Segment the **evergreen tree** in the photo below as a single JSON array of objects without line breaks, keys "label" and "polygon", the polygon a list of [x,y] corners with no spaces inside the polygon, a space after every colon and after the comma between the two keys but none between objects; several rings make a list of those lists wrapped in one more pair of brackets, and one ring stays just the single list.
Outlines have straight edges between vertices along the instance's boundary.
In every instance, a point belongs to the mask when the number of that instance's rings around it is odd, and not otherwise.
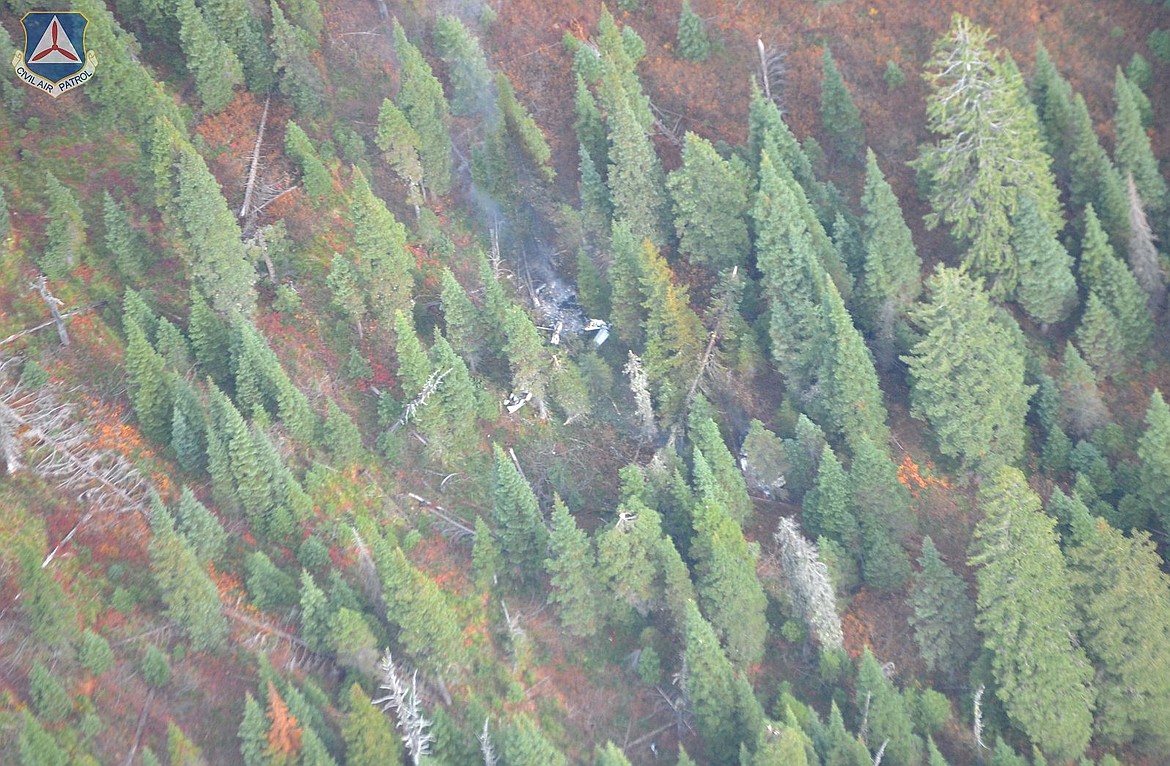
[{"label": "evergreen tree", "polygon": [[[7,241],[11,233],[11,219],[4,191],[0,186],[0,246],[6,246]],[[6,44],[11,45],[8,38],[4,40],[0,40],[0,44]],[[3,34],[7,35],[6,29]]]},{"label": "evergreen tree", "polygon": [[984,634],[984,646],[991,654],[991,668],[997,684],[996,694],[1010,720],[1047,754],[1062,761],[1080,756],[1090,739],[1094,692],[1089,684],[1093,673],[1082,647],[1076,644],[1073,635],[1077,623],[1065,560],[1058,547],[1054,530],[1055,521],[1041,512],[1040,501],[1017,468],[1003,467],[979,491],[979,503],[985,516],[975,528],[969,563],[977,568],[978,595],[976,624]]},{"label": "evergreen tree", "polygon": [[1037,40],[1034,71],[1030,86],[1030,90],[1045,136],[1049,152],[1056,160],[1056,166],[1063,178],[1069,171],[1069,156],[1073,144],[1074,122],[1073,92],[1070,84],[1059,72],[1042,42]]},{"label": "evergreen tree", "polygon": [[909,603],[913,611],[910,620],[920,655],[930,670],[944,673],[951,678],[961,677],[979,642],[974,627],[975,607],[967,592],[966,584],[943,560],[928,535],[923,541],[922,554],[919,560],[921,570],[915,573]]},{"label": "evergreen tree", "polygon": [[668,219],[668,201],[663,170],[644,126],[639,123],[631,98],[616,71],[603,78],[601,89],[602,105],[606,109],[609,143],[607,181],[613,206],[615,220],[627,222],[636,241],[649,239],[660,246],[667,243],[666,224]]},{"label": "evergreen tree", "polygon": [[681,57],[690,61],[699,62],[706,60],[710,52],[710,44],[704,22],[692,8],[689,0],[683,0],[677,33],[677,51]]},{"label": "evergreen tree", "polygon": [[612,231],[611,245],[612,257],[608,272],[608,279],[612,293],[611,302],[613,311],[611,321],[619,338],[628,346],[635,348],[642,347],[644,340],[645,297],[643,293],[641,269],[641,247],[627,222],[615,220]]},{"label": "evergreen tree", "polygon": [[425,197],[424,182],[428,180],[424,176],[419,152],[422,140],[405,115],[392,100],[388,98],[383,100],[379,113],[375,144],[384,152],[386,160],[392,169],[407,186],[409,203],[414,206],[417,217]]},{"label": "evergreen tree", "polygon": [[435,20],[433,34],[436,51],[441,59],[447,64],[448,78],[451,89],[450,107],[453,114],[464,116],[483,110],[490,102],[484,94],[490,94],[492,83],[490,68],[479,42],[458,17],[451,15],[440,15]]},{"label": "evergreen tree", "polygon": [[1138,533],[1129,538],[1100,519],[1094,524],[1085,524],[1076,536],[1076,544],[1067,550],[1073,598],[1082,622],[1080,637],[1095,668],[1096,709],[1095,728],[1097,736],[1106,742],[1119,745],[1133,743],[1163,758],[1170,754],[1170,578],[1160,569],[1162,562],[1148,533]]},{"label": "evergreen tree", "polygon": [[474,372],[486,352],[486,341],[489,334],[485,327],[479,311],[469,298],[466,291],[449,269],[444,269],[441,275],[441,286],[440,301],[445,324],[445,336]]},{"label": "evergreen tree", "polygon": [[50,280],[61,280],[80,262],[86,243],[86,228],[81,206],[74,192],[62,183],[51,173],[46,173],[46,192],[48,199],[46,234],[46,244],[36,263]]},{"label": "evergreen tree", "polygon": [[1121,176],[1101,145],[1093,126],[1091,117],[1084,99],[1079,93],[1073,97],[1073,146],[1070,152],[1070,188],[1072,201],[1081,208],[1091,204],[1097,210],[1114,246],[1123,248],[1129,236],[1126,200]]},{"label": "evergreen tree", "polygon": [[1164,215],[1170,202],[1170,191],[1158,168],[1158,162],[1151,149],[1148,135],[1142,122],[1138,103],[1134,96],[1134,91],[1119,66],[1116,73],[1114,95],[1116,106],[1114,125],[1116,138],[1115,159],[1122,177],[1132,177],[1142,200],[1146,203],[1148,210],[1157,216]]},{"label": "evergreen tree", "polygon": [[202,6],[208,25],[222,35],[225,43],[238,58],[243,68],[244,79],[249,89],[256,93],[266,92],[271,87],[273,80],[273,66],[272,53],[262,24],[253,6],[244,0],[207,0]]},{"label": "evergreen tree", "polygon": [[185,259],[193,280],[209,303],[220,314],[250,316],[255,312],[256,298],[254,289],[255,273],[245,253],[239,228],[222,195],[218,184],[208,169],[203,158],[188,144],[180,150],[178,165],[178,192],[176,204],[186,241]]},{"label": "evergreen tree", "polygon": [[111,668],[114,662],[114,656],[108,641],[102,636],[89,629],[82,634],[81,642],[78,653],[78,659],[84,669],[96,677],[101,675]]},{"label": "evergreen tree", "polygon": [[441,85],[417,47],[409,42],[401,25],[395,20],[394,29],[395,50],[400,66],[401,87],[396,101],[420,139],[419,154],[424,176],[432,192],[444,197],[451,189],[452,166],[448,106]]},{"label": "evergreen tree", "polygon": [[125,361],[129,379],[129,392],[132,405],[143,435],[160,444],[169,444],[171,437],[170,428],[173,417],[174,396],[165,371],[165,362],[151,346],[143,329],[131,321],[127,327],[128,338]]},{"label": "evergreen tree", "polygon": [[1080,280],[1088,293],[1098,295],[1116,318],[1124,341],[1120,351],[1133,358],[1146,349],[1151,338],[1152,324],[1146,296],[1133,274],[1123,261],[1115,256],[1091,205],[1085,209],[1085,230],[1079,267]]},{"label": "evergreen tree", "polygon": [[584,79],[578,75],[576,79],[576,87],[574,99],[575,110],[574,129],[580,148],[589,158],[592,166],[599,174],[608,170],[608,142],[606,128],[596,101]]},{"label": "evergreen tree", "polygon": [[1155,517],[1164,527],[1170,527],[1170,509],[1167,505],[1167,499],[1170,495],[1170,410],[1158,389],[1151,395],[1145,418],[1145,429],[1137,444],[1138,470],[1138,479],[1135,490],[1124,500],[1129,518],[1135,521],[1135,526],[1144,526]]},{"label": "evergreen tree", "polygon": [[552,517],[552,531],[549,537],[550,555],[544,565],[549,574],[551,591],[549,601],[557,606],[562,625],[572,634],[585,637],[593,635],[602,624],[595,578],[596,560],[589,539],[579,527],[565,504],[557,497],[554,502]]},{"label": "evergreen tree", "polygon": [[[119,271],[125,277],[129,279],[143,272],[152,258],[142,236],[132,225],[127,209],[106,191],[103,195],[103,221],[105,229],[104,246],[113,257]],[[7,234],[3,226],[4,208],[0,197],[0,243],[6,238]]]},{"label": "evergreen tree", "polygon": [[822,124],[832,143],[841,156],[850,159],[858,158],[864,145],[864,129],[859,112],[832,56],[830,49],[826,46],[823,53],[821,99],[820,103]]},{"label": "evergreen tree", "polygon": [[534,574],[541,566],[545,558],[548,541],[548,534],[536,497],[527,481],[497,443],[493,448],[495,458],[493,520],[501,541],[501,550],[507,561],[518,567],[528,576]]},{"label": "evergreen tree", "polygon": [[550,182],[554,180],[555,171],[550,163],[551,151],[541,130],[535,121],[518,99],[510,81],[503,72],[497,72],[495,80],[497,95],[497,106],[513,144],[519,149],[520,153],[543,181]]},{"label": "evergreen tree", "polygon": [[232,91],[235,86],[243,83],[243,68],[235,53],[214,32],[203,11],[195,5],[194,0],[178,0],[175,7],[175,17],[179,24],[179,39],[188,68],[194,76],[196,90],[207,112],[217,112],[226,107],[232,98]]},{"label": "evergreen tree", "polygon": [[449,667],[461,664],[463,653],[460,623],[446,595],[431,578],[414,567],[397,544],[376,539],[372,546],[377,569],[387,610],[386,619],[399,628],[398,641],[412,660],[430,672],[444,674]]},{"label": "evergreen tree", "polygon": [[1061,321],[1069,316],[1077,301],[1077,284],[1072,272],[1072,260],[1042,216],[1035,201],[1031,196],[1021,195],[1013,221],[1012,244],[1019,262],[1019,283],[1017,291],[1017,300],[1028,315],[1043,325]]},{"label": "evergreen tree", "polygon": [[1083,439],[1089,438],[1096,430],[1109,422],[1110,416],[1099,390],[1095,373],[1070,341],[1066,346],[1059,381],[1060,398],[1059,411],[1059,420],[1064,429],[1073,436]]},{"label": "evergreen tree", "polygon": [[184,485],[175,514],[176,528],[200,562],[214,562],[218,560],[226,547],[227,534],[217,518],[199,501],[189,487]]},{"label": "evergreen tree", "polygon": [[829,444],[824,444],[816,472],[816,481],[812,488],[805,494],[802,511],[802,522],[805,529],[815,538],[826,537],[838,543],[855,558],[861,551],[861,530],[854,512],[849,481],[842,466]]},{"label": "evergreen tree", "polygon": [[883,762],[896,766],[915,766],[922,761],[922,740],[913,733],[913,724],[905,699],[885,675],[880,664],[867,646],[860,663],[855,694],[855,704],[859,710],[867,710],[866,720],[868,724],[867,742],[876,749],[886,742]]},{"label": "evergreen tree", "polygon": [[690,548],[690,555],[695,563],[696,588],[701,606],[726,648],[728,658],[741,668],[752,665],[762,660],[767,629],[765,613],[767,599],[755,573],[755,560],[739,526],[721,501],[721,492],[702,452],[696,449],[694,456],[695,476],[700,498],[694,513],[695,536]]},{"label": "evergreen tree", "polygon": [[699,734],[705,742],[711,761],[715,763],[732,763],[739,748],[739,739],[735,720],[736,706],[732,666],[720,646],[713,628],[701,615],[693,602],[688,604],[684,633],[685,639],[684,662],[686,670],[683,687]]},{"label": "evergreen tree", "polygon": [[656,409],[664,420],[671,421],[685,409],[688,388],[694,380],[695,363],[703,353],[703,325],[690,306],[687,286],[676,281],[669,266],[652,242],[644,241],[639,269],[646,309],[644,362],[647,376],[655,396]]},{"label": "evergreen tree", "polygon": [[388,763],[401,763],[403,758],[403,750],[401,742],[389,720],[371,701],[359,684],[353,683],[348,693],[349,712],[341,728],[341,735],[345,745],[345,763],[349,766],[381,766]]},{"label": "evergreen tree", "polygon": [[362,450],[361,434],[353,420],[331,399],[327,402],[326,417],[323,424],[323,431],[324,441],[335,459],[343,465],[350,465],[356,460]]},{"label": "evergreen tree", "polygon": [[69,762],[69,755],[54,740],[52,736],[42,727],[35,717],[26,711],[23,717],[23,726],[20,732],[18,741],[20,762],[21,766],[66,766]]},{"label": "evergreen tree", "polygon": [[1097,294],[1090,294],[1086,302],[1086,307],[1076,334],[1077,343],[1083,352],[1085,358],[1101,377],[1110,377],[1121,371],[1125,363],[1124,349],[1127,344],[1118,319]]},{"label": "evergreen tree", "polygon": [[546,737],[529,715],[522,713],[515,717],[504,731],[501,744],[501,754],[505,763],[509,766],[565,766],[566,760],[564,756]]},{"label": "evergreen tree", "polygon": [[34,708],[39,719],[51,724],[63,721],[73,712],[74,705],[67,692],[48,670],[38,661],[34,661],[29,673],[29,694]]},{"label": "evergreen tree", "polygon": [[333,614],[324,591],[319,587],[307,570],[302,570],[301,576],[300,609],[301,636],[313,651],[323,651],[328,647],[330,626],[333,619]]},{"label": "evergreen tree", "polygon": [[1059,194],[1045,149],[1037,115],[1027,96],[1021,75],[1010,58],[1002,59],[988,48],[991,34],[955,13],[949,32],[937,41],[926,75],[933,88],[927,104],[928,128],[942,139],[937,145],[924,146],[915,165],[929,185],[933,213],[926,218],[929,227],[948,222],[956,239],[969,244],[963,260],[975,276],[989,278],[992,295],[998,298],[1015,295],[1019,274],[1017,257],[1011,245],[1011,213],[1018,208],[1020,196],[1033,196],[1042,218],[1055,230],[1061,225]]},{"label": "evergreen tree", "polygon": [[320,204],[333,193],[333,181],[331,173],[322,160],[309,138],[296,122],[289,121],[286,127],[285,140],[285,152],[300,165],[305,192],[316,204]]},{"label": "evergreen tree", "polygon": [[860,740],[846,730],[841,713],[836,701],[831,702],[829,719],[821,748],[824,766],[871,766],[872,762],[868,749]]},{"label": "evergreen tree", "polygon": [[598,570],[603,592],[611,595],[614,616],[620,620],[632,621],[633,613],[644,616],[657,604],[662,593],[658,583],[660,542],[662,536],[661,517],[637,498],[631,498],[617,508],[617,523],[597,535]]},{"label": "evergreen tree", "polygon": [[868,330],[880,338],[893,338],[893,320],[905,311],[921,290],[920,274],[921,263],[897,199],[879,167],[872,149],[867,149],[867,165],[864,189],[861,200],[864,216],[862,222],[864,260],[857,298],[862,310],[859,316]]},{"label": "evergreen tree", "polygon": [[822,313],[828,347],[823,351],[823,365],[818,375],[823,389],[822,400],[816,405],[825,410],[827,423],[831,424],[855,451],[859,442],[867,439],[878,444],[885,444],[889,438],[889,430],[886,423],[887,416],[873,360],[860,333],[856,329],[841,297],[831,279],[826,276],[824,281]]},{"label": "evergreen tree", "polygon": [[488,590],[495,582],[498,574],[502,568],[502,555],[494,539],[492,531],[483,516],[477,516],[476,520],[474,541],[472,553],[472,568],[477,584],[481,589]]},{"label": "evergreen tree", "polygon": [[813,485],[816,479],[819,463],[823,448],[827,443],[822,429],[802,413],[798,417],[793,439],[784,439],[784,445],[790,468],[787,485],[788,489],[795,499],[801,498]]},{"label": "evergreen tree", "polygon": [[712,143],[688,131],[682,153],[682,166],[670,174],[667,184],[673,202],[674,222],[680,250],[692,262],[705,265],[713,271],[721,271],[745,264],[750,246],[746,217],[748,205],[748,169],[737,157],[729,161],[721,158]]},{"label": "evergreen tree", "polygon": [[718,426],[709,413],[709,404],[700,396],[692,407],[688,421],[688,436],[697,452],[701,451],[719,489],[721,501],[726,505],[726,509],[738,524],[745,525],[750,521],[753,511],[753,506],[742,472],[723,439]]},{"label": "evergreen tree", "polygon": [[1025,437],[1024,421],[1033,387],[1024,385],[1024,356],[1016,338],[976,281],[962,271],[940,267],[929,281],[930,302],[914,310],[910,316],[924,334],[904,360],[909,365],[911,381],[911,412],[915,417],[924,418],[932,425],[942,453],[960,459],[969,467],[988,475],[1000,465],[1014,463],[1022,457]]},{"label": "evergreen tree", "polygon": [[409,311],[413,284],[411,273],[414,261],[406,247],[406,229],[386,207],[383,201],[375,195],[362,173],[355,167],[351,195],[350,215],[353,225],[354,272],[366,299],[369,311],[384,324],[391,324],[396,310]]},{"label": "evergreen tree", "polygon": [[191,647],[197,651],[209,650],[219,645],[227,634],[227,624],[222,614],[218,589],[189,545],[176,533],[173,520],[164,506],[156,500],[151,518],[153,536],[148,549],[154,578],[166,606],[164,614],[180,626],[191,641]]},{"label": "evergreen tree", "polygon": [[865,581],[874,588],[891,591],[900,589],[910,576],[910,562],[901,542],[912,527],[909,492],[897,479],[897,469],[884,445],[880,446],[863,436],[856,444],[849,476],[852,497],[861,532],[862,554],[862,571]]},{"label": "evergreen tree", "polygon": [[319,115],[322,110],[325,85],[320,72],[309,58],[315,43],[308,33],[289,20],[275,0],[269,0],[272,20],[272,49],[274,56],[279,90],[292,101],[298,112],[312,116]]}]

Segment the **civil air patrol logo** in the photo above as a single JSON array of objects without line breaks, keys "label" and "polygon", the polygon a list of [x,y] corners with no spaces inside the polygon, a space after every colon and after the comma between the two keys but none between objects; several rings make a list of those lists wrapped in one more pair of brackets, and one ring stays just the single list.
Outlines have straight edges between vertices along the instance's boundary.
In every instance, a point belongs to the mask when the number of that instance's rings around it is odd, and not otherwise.
[{"label": "civil air patrol logo", "polygon": [[86,51],[85,35],[89,20],[81,13],[65,11],[31,11],[20,20],[25,34],[25,47],[15,53],[12,63],[18,77],[32,87],[56,97],[85,83],[93,76],[97,61],[94,51]]}]

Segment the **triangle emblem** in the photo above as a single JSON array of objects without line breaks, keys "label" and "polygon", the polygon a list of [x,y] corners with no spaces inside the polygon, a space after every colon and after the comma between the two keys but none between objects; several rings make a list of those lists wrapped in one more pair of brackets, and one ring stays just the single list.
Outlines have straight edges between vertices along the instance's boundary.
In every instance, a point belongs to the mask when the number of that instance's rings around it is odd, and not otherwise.
[{"label": "triangle emblem", "polygon": [[29,59],[29,63],[54,64],[52,63],[69,64],[79,63],[81,59],[71,41],[55,15],[42,35],[40,40]]}]

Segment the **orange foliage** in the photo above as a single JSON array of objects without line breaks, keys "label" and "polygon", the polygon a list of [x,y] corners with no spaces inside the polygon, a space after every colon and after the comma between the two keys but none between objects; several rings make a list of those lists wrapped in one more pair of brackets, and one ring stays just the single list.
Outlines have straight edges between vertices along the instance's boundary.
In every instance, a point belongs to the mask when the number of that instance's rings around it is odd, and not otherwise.
[{"label": "orange foliage", "polygon": [[274,763],[285,764],[293,762],[301,747],[302,732],[295,717],[291,715],[286,704],[279,694],[273,683],[268,683],[269,708],[268,717],[271,723],[268,735],[268,747],[266,753]]},{"label": "orange foliage", "polygon": [[898,481],[904,486],[908,488],[914,497],[918,497],[920,492],[925,489],[932,488],[950,489],[953,485],[945,479],[934,475],[934,465],[930,460],[924,465],[925,473],[923,473],[918,464],[907,453],[898,468],[897,475]]}]

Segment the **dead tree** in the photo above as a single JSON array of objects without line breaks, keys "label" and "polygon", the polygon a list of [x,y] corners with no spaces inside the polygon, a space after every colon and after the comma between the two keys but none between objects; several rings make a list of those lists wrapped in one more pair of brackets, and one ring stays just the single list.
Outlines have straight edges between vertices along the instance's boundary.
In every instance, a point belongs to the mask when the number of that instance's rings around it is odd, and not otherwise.
[{"label": "dead tree", "polygon": [[63,317],[58,308],[63,305],[62,301],[54,296],[48,288],[45,274],[40,274],[35,281],[31,283],[29,287],[38,293],[48,308],[58,333],[62,346],[68,346],[70,341]]},{"label": "dead tree", "polygon": [[760,73],[765,96],[783,112],[782,104],[787,70],[784,51],[773,47],[766,47],[761,39],[757,37],[757,44],[760,60]]},{"label": "dead tree", "polygon": [[371,702],[385,712],[393,711],[397,727],[403,730],[402,737],[414,766],[418,766],[423,756],[429,755],[429,748],[434,739],[433,734],[428,730],[433,723],[423,715],[417,691],[417,671],[413,674],[409,687],[396,665],[388,648],[379,667],[382,674],[382,681],[379,688],[384,692],[383,696]]},{"label": "dead tree", "polygon": [[425,406],[430,396],[434,394],[446,376],[451,372],[451,367],[445,370],[432,372],[421,390],[404,408],[402,413],[396,422],[390,427],[389,432],[392,434],[409,421],[421,407]]},{"label": "dead tree", "polygon": [[50,384],[31,391],[23,388],[9,371],[18,360],[10,358],[0,362],[0,445],[10,472],[21,468],[21,457],[26,452],[31,455],[30,468],[35,474],[56,483],[59,489],[72,493],[85,509],[81,518],[44,559],[42,566],[46,568],[86,523],[96,515],[135,513],[146,522],[151,486],[128,459],[114,451],[96,447],[94,436],[84,423],[75,417],[75,406],[61,402],[60,389]]},{"label": "dead tree", "polygon": [[647,441],[652,441],[657,435],[657,428],[649,388],[648,377],[643,367],[641,359],[631,349],[628,353],[628,360],[622,372],[629,377],[629,385],[635,401],[635,408],[640,421],[642,438]]},{"label": "dead tree", "polygon": [[1147,296],[1147,303],[1151,312],[1158,314],[1164,306],[1166,297],[1166,285],[1152,231],[1148,222],[1144,207],[1132,175],[1128,175],[1127,179],[1129,211],[1130,237],[1128,245],[1130,264],[1137,280]]},{"label": "dead tree", "polygon": [[844,641],[840,617],[837,613],[835,596],[826,565],[820,561],[816,545],[805,539],[793,518],[783,517],[779,522],[774,539],[778,546],[780,563],[785,585],[797,610],[812,630],[823,647],[842,650]]},{"label": "dead tree", "polygon": [[481,748],[481,752],[485,766],[496,766],[498,762],[498,758],[494,750],[493,744],[490,737],[489,724],[489,720],[485,718],[483,729],[478,738]]},{"label": "dead tree", "polygon": [[257,178],[260,161],[261,148],[264,136],[270,100],[270,94],[266,99],[259,126],[257,137],[252,154],[249,173],[245,188],[244,199],[238,217],[243,218],[247,217],[251,211],[251,201]]}]

